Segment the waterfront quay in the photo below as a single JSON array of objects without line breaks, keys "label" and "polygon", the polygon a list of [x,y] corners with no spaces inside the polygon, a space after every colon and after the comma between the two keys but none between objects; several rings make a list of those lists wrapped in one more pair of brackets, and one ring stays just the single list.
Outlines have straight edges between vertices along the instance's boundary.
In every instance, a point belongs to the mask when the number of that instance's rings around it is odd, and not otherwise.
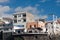
[{"label": "waterfront quay", "polygon": [[48,35],[47,34],[43,34],[35,33],[27,33],[25,34],[16,34],[18,35],[14,34],[13,33],[14,40],[19,40],[17,39],[22,38],[21,40],[48,40],[47,36],[48,38]]},{"label": "waterfront quay", "polygon": [[[0,40],[48,40],[49,38],[46,32],[45,34],[43,33],[44,34],[38,33],[29,33],[21,34],[17,34],[9,32],[10,33],[4,33],[2,32],[0,33],[1,37],[0,35]],[[47,39],[47,37],[48,37],[48,38]]]}]

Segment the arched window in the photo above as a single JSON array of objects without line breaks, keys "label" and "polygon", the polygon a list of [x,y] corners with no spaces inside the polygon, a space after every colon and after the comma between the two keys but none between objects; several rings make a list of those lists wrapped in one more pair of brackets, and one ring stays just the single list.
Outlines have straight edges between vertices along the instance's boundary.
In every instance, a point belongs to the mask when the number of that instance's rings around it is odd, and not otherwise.
[{"label": "arched window", "polygon": [[34,25],[34,28],[36,28],[36,25]]},{"label": "arched window", "polygon": [[30,27],[31,28],[32,28],[31,24]]}]

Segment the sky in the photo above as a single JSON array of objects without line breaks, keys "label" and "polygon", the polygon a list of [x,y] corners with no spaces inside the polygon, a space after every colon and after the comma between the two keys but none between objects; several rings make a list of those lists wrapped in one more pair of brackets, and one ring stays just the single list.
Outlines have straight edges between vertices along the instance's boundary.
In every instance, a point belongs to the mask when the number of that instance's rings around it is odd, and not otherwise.
[{"label": "sky", "polygon": [[54,14],[56,16],[60,17],[60,0],[0,0],[0,16],[7,17],[12,17],[13,12],[14,13],[21,12],[25,11],[30,12],[34,15],[37,15],[38,17],[45,18],[49,17],[50,14]]}]

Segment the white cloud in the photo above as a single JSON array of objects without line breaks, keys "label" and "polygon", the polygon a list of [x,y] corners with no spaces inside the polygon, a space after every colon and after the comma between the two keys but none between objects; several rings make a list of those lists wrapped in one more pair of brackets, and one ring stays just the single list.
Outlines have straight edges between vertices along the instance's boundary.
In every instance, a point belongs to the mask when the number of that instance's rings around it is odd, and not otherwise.
[{"label": "white cloud", "polygon": [[34,7],[29,6],[25,7],[24,8],[22,7],[18,7],[15,9],[16,13],[19,12],[28,12],[32,13],[35,17],[36,18],[43,18],[44,19],[48,17],[46,15],[40,16],[40,13],[44,13],[44,9],[38,10],[36,6]]},{"label": "white cloud", "polygon": [[52,1],[50,0],[41,0],[39,1],[43,3],[47,1]]},{"label": "white cloud", "polygon": [[0,5],[0,13],[2,13],[6,12],[10,10],[10,7],[8,6],[4,6]]},{"label": "white cloud", "polygon": [[59,6],[60,6],[60,0],[56,0],[56,5]]},{"label": "white cloud", "polygon": [[11,14],[7,14],[5,13],[1,16],[4,17],[13,18],[13,15]]},{"label": "white cloud", "polygon": [[8,2],[10,0],[0,0],[1,4],[3,2]]},{"label": "white cloud", "polygon": [[49,17],[47,15],[43,15],[37,16],[35,14],[35,19],[40,19],[38,18],[45,19]]},{"label": "white cloud", "polygon": [[58,3],[60,3],[60,0],[55,1]]},{"label": "white cloud", "polygon": [[46,2],[46,0],[42,0],[39,2]]},{"label": "white cloud", "polygon": [[4,6],[0,5],[0,17],[12,17],[10,16],[12,15],[7,13],[9,12],[11,8],[8,6]]},{"label": "white cloud", "polygon": [[43,19],[48,18],[48,16],[46,15],[40,17]]},{"label": "white cloud", "polygon": [[29,6],[22,8],[23,7],[18,7],[14,10],[17,12],[29,12],[35,14],[37,14],[41,12],[36,8],[38,7],[34,7]]},{"label": "white cloud", "polygon": [[41,6],[40,5],[40,4],[36,4],[35,7]]}]

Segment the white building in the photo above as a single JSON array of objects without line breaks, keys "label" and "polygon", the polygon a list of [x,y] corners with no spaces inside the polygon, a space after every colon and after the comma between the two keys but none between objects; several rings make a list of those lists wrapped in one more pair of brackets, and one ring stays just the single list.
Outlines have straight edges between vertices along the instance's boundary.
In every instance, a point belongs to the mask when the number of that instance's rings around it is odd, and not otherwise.
[{"label": "white building", "polygon": [[19,13],[14,13],[13,16],[13,20],[14,18],[13,22],[14,28],[14,32],[17,31],[18,32],[22,32],[19,30],[23,30],[22,31],[26,28],[26,23],[32,21],[34,21],[34,17],[31,13],[25,12],[17,12]]},{"label": "white building", "polygon": [[54,23],[54,32],[56,36],[57,34],[60,35],[60,20],[56,20],[58,21]]},{"label": "white building", "polygon": [[53,24],[53,22],[52,21],[48,21],[46,24],[46,29],[48,30],[46,30],[48,33],[50,35],[54,33]]},{"label": "white building", "polygon": [[47,21],[46,29],[47,27],[47,31],[49,35],[58,35],[56,34],[60,35],[60,25],[59,21],[56,21],[52,22],[54,21],[49,21],[48,23]]},{"label": "white building", "polygon": [[7,32],[13,32],[13,20],[10,18],[4,18],[6,17],[0,19],[0,31]]}]

